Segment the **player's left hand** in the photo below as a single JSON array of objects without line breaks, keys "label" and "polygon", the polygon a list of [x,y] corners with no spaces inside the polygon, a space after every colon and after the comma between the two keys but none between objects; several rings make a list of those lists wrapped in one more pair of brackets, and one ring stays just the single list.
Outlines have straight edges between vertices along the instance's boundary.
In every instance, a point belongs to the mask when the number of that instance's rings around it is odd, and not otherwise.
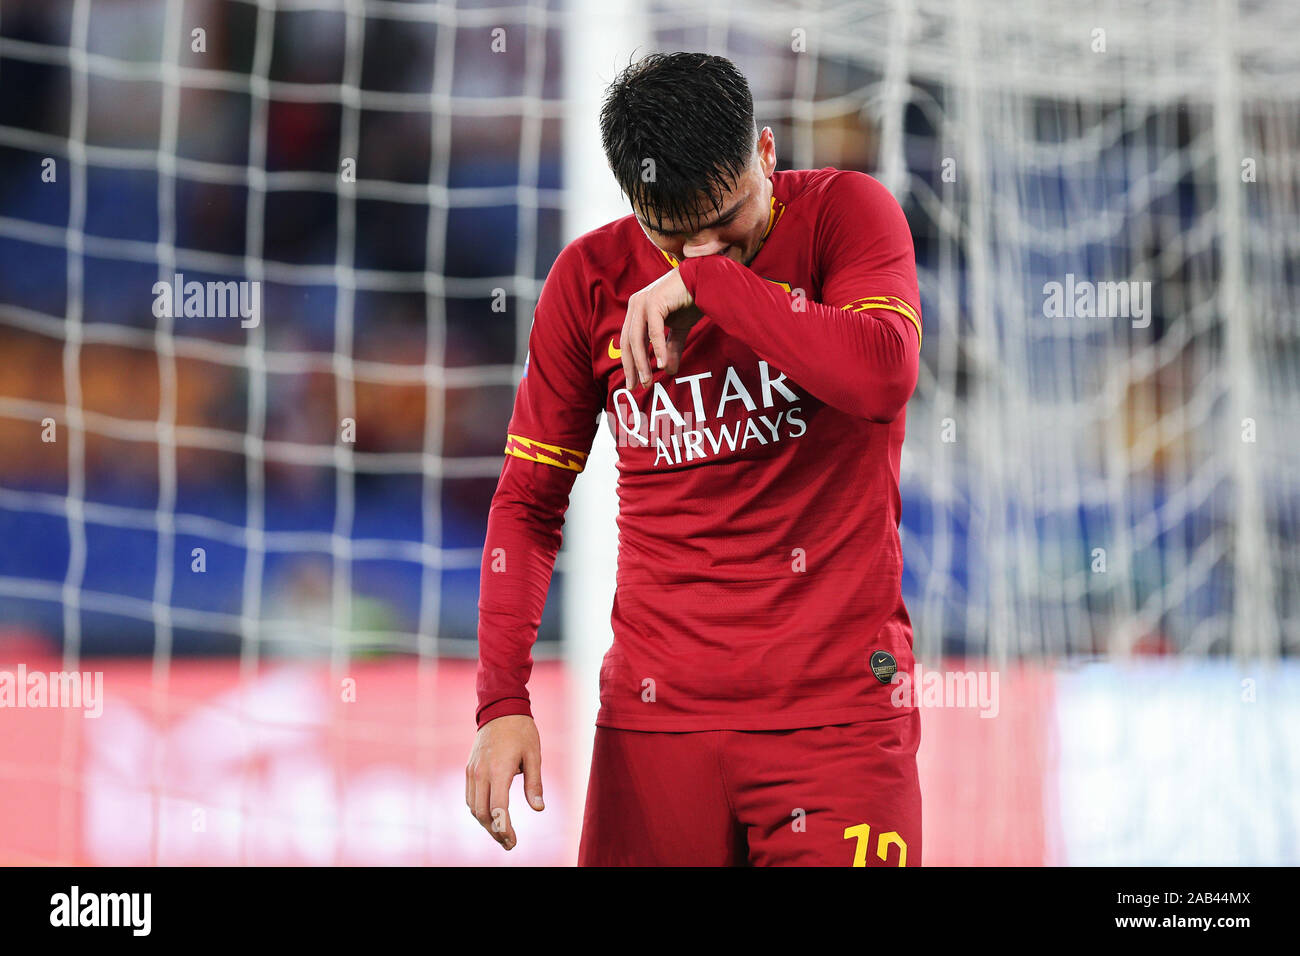
[{"label": "player's left hand", "polygon": [[677,269],[673,269],[631,296],[620,340],[623,366],[628,387],[649,385],[653,372],[646,344],[648,340],[653,351],[656,366],[672,374],[678,370],[687,333],[702,316]]}]

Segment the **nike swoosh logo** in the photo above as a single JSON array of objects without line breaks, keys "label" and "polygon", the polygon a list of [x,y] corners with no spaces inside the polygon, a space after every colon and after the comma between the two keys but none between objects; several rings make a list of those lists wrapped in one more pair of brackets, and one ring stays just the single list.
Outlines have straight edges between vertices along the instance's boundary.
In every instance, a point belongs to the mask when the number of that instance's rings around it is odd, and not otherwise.
[{"label": "nike swoosh logo", "polygon": [[621,360],[621,349],[616,347],[614,338],[611,337],[608,347],[608,354],[611,359],[616,360]]}]

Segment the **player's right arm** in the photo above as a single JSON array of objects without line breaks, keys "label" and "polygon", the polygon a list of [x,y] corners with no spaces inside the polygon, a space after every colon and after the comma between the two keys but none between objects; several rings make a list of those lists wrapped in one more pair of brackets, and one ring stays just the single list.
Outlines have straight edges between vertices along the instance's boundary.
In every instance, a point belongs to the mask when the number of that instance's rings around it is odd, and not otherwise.
[{"label": "player's right arm", "polygon": [[594,378],[591,345],[592,298],[580,247],[570,243],[556,259],[539,298],[529,339],[529,357],[517,393],[506,440],[504,465],[490,509],[480,576],[476,723],[479,727],[466,770],[466,804],[479,822],[508,850],[518,842],[509,817],[509,789],[514,776],[523,773],[526,797],[535,810],[542,810],[540,739],[532,717],[527,685],[532,667],[531,656],[561,538],[561,530],[573,481],[582,469],[591,446],[604,398]]}]

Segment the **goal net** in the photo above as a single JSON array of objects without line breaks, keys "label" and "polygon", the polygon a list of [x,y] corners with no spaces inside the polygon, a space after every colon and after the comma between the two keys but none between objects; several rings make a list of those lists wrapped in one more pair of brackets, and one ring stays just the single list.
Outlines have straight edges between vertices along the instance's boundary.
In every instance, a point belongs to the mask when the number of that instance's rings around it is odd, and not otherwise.
[{"label": "goal net", "polygon": [[1299,635],[1296,469],[1300,447],[1287,436],[1300,408],[1296,252],[1300,237],[1300,60],[1289,41],[1300,13],[1288,4],[1222,2],[985,4],[902,0],[875,4],[720,4],[693,15],[688,4],[657,5],[655,41],[666,48],[704,43],[732,53],[754,84],[760,122],[773,125],[781,157],[793,167],[840,165],[870,170],[893,190],[907,212],[916,245],[927,336],[903,454],[905,586],[919,653],[1051,657],[1155,651],[1271,657],[1295,649]]},{"label": "goal net", "polygon": [[[1168,4],[895,0],[867,3],[659,2],[643,5],[624,48],[709,50],[731,56],[752,83],[759,125],[773,126],[781,168],[838,167],[871,171],[899,198],[914,234],[926,335],[902,453],[904,595],[913,621],[917,661],[945,681],[926,716],[920,768],[927,801],[928,862],[1275,862],[1298,858],[1286,834],[1300,819],[1300,760],[1269,756],[1295,749],[1294,669],[1278,678],[1267,663],[1294,655],[1300,637],[1297,444],[1288,436],[1300,407],[1300,275],[1300,60],[1291,43],[1300,15],[1292,4],[1197,0]],[[609,541],[588,533],[569,546],[585,592],[611,593]],[[1003,678],[999,721],[953,707],[952,684],[971,677]],[[572,636],[592,687],[608,634],[589,610]],[[1236,805],[1256,806],[1259,825],[1224,825]],[[1121,665],[1097,671],[1043,671],[1094,659]],[[1208,780],[1203,747],[1232,766]],[[607,524],[613,507],[609,494],[590,505]]]}]

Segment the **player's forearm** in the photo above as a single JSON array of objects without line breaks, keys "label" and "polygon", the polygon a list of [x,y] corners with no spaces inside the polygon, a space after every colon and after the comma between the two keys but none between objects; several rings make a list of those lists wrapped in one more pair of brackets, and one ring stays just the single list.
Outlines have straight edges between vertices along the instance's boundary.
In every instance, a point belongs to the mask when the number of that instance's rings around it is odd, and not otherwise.
[{"label": "player's forearm", "polygon": [[532,671],[532,652],[561,539],[561,527],[575,473],[507,456],[489,514],[480,579],[476,724],[480,726],[492,719],[509,714],[531,714],[527,683]]},{"label": "player's forearm", "polygon": [[915,387],[919,364],[919,334],[906,316],[889,310],[847,311],[804,299],[797,310],[795,297],[731,259],[719,255],[684,260],[678,269],[697,306],[730,334],[745,342],[762,358],[782,370],[824,402],[850,414],[880,422],[890,422],[900,414]]}]

